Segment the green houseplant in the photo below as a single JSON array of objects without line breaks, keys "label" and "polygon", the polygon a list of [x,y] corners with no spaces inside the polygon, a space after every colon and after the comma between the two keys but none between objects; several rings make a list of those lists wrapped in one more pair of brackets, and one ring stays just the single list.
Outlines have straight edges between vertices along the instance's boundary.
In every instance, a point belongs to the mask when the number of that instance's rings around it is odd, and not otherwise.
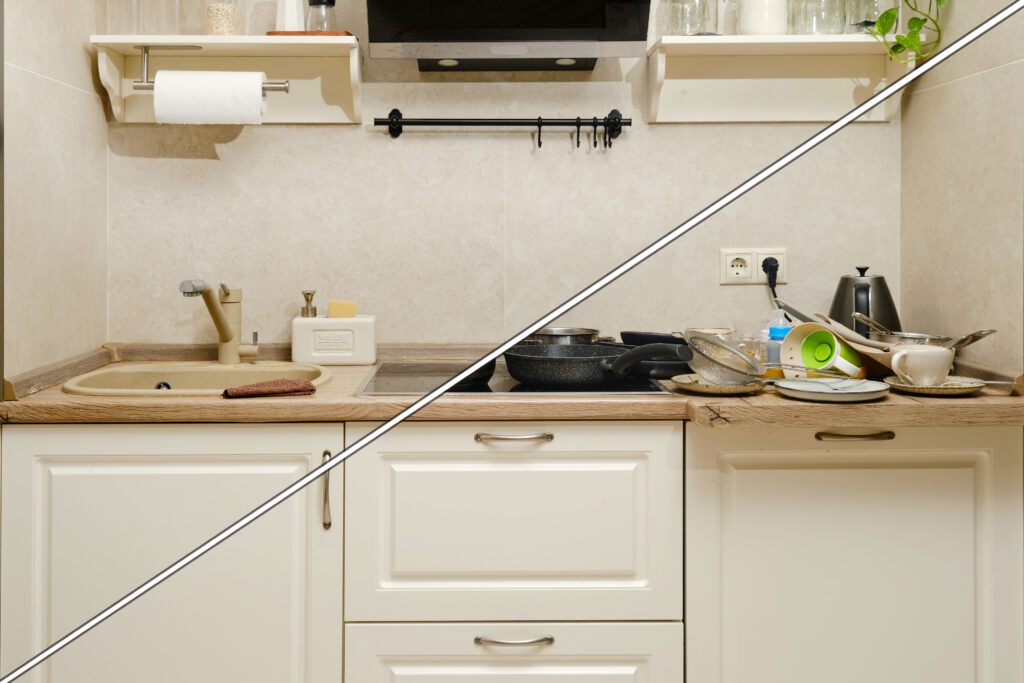
[{"label": "green houseplant", "polygon": [[903,0],[903,4],[912,15],[907,21],[907,33],[890,35],[898,27],[900,7],[891,8],[880,15],[873,26],[867,27],[869,32],[887,48],[891,59],[907,64],[929,56],[936,50],[941,40],[940,12],[951,0]]}]

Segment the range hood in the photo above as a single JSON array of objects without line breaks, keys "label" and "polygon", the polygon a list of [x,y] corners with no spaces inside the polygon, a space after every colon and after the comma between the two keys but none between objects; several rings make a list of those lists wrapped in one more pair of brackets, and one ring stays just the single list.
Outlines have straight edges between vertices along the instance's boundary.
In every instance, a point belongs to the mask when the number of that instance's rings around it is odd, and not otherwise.
[{"label": "range hood", "polygon": [[644,57],[651,0],[367,0],[369,35],[369,57],[374,58],[411,58],[419,60],[420,70],[549,70],[592,69],[598,57]]}]

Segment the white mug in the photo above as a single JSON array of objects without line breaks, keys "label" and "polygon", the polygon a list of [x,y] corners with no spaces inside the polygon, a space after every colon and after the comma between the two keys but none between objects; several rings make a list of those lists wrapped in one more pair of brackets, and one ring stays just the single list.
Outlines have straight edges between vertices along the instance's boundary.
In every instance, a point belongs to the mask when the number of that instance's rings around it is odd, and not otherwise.
[{"label": "white mug", "polygon": [[892,360],[892,368],[901,382],[916,386],[940,386],[949,375],[955,352],[950,349],[938,346],[924,345],[897,345]]}]

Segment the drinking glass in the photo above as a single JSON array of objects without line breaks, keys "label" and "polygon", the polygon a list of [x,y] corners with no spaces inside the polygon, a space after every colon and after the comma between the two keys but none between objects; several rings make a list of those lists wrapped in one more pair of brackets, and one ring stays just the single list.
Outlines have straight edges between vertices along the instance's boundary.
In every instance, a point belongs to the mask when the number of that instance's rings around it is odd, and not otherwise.
[{"label": "drinking glass", "polygon": [[717,0],[668,0],[667,15],[667,31],[669,35],[688,35],[711,34],[717,32]]},{"label": "drinking glass", "polygon": [[830,34],[840,34],[844,32],[846,22],[844,0],[791,0],[790,7],[790,33],[795,34],[815,35]]},{"label": "drinking glass", "polygon": [[897,6],[898,0],[846,0],[846,10],[845,33],[867,33],[869,28],[873,27],[876,20],[882,13]]},{"label": "drinking glass", "polygon": [[107,32],[113,35],[140,34],[139,0],[107,0]]}]

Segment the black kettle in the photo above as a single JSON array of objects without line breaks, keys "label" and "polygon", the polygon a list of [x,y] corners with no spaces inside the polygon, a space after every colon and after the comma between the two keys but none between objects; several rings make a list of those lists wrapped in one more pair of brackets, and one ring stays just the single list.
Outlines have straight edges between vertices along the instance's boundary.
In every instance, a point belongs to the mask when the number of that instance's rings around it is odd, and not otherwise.
[{"label": "black kettle", "polygon": [[853,313],[857,312],[869,317],[895,332],[902,331],[896,307],[884,276],[878,275],[866,276],[868,267],[856,267],[860,275],[845,275],[841,277],[830,308],[829,317],[865,336],[870,332],[868,326],[853,319]]}]

